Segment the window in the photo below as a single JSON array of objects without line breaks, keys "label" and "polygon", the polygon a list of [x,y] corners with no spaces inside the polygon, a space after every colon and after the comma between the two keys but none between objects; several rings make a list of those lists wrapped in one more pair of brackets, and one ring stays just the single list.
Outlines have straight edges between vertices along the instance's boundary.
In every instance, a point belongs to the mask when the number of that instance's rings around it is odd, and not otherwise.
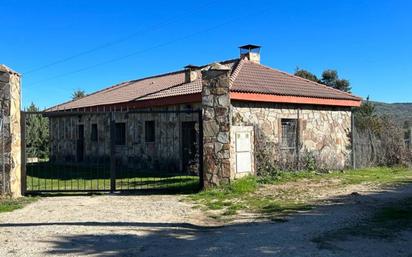
[{"label": "window", "polygon": [[154,142],[155,140],[155,122],[153,121],[145,121],[145,142]]},{"label": "window", "polygon": [[297,138],[297,119],[282,119],[281,122],[281,147],[284,149],[288,149],[293,150],[296,148]]},{"label": "window", "polygon": [[118,145],[125,145],[126,137],[126,128],[125,123],[116,123],[115,126],[115,144]]},{"label": "window", "polygon": [[91,141],[96,142],[98,141],[98,133],[97,124],[92,124],[91,127]]}]

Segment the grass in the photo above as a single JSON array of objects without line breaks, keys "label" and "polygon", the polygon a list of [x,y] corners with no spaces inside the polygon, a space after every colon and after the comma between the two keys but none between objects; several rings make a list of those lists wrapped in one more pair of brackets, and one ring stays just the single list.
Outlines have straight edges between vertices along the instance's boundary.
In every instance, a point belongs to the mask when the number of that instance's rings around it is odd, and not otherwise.
[{"label": "grass", "polygon": [[[380,167],[374,168],[351,170],[340,172],[323,173],[309,172],[282,172],[270,177],[247,177],[237,180],[230,184],[224,185],[216,188],[205,190],[189,197],[190,200],[198,204],[200,208],[211,211],[211,216],[217,218],[223,218],[234,215],[241,211],[258,214],[264,217],[277,218],[286,214],[293,212],[310,209],[316,200],[306,192],[316,190],[327,190],[346,186],[366,183],[373,185],[391,185],[412,182],[412,170],[404,168],[392,168]],[[299,188],[292,186],[281,188],[277,188],[275,192],[270,192],[271,185],[277,186],[290,184],[295,182],[299,183]],[[309,186],[314,183],[319,183],[320,187],[312,188]]]},{"label": "grass", "polygon": [[37,198],[35,197],[22,197],[20,198],[13,199],[11,198],[0,198],[0,213],[5,212],[9,212],[22,208],[28,204],[33,202],[37,200]]},{"label": "grass", "polygon": [[349,170],[342,172],[321,173],[304,171],[300,172],[280,172],[275,176],[258,179],[261,184],[280,184],[288,182],[294,182],[302,180],[318,181],[328,179],[339,179],[343,185],[367,183],[384,184],[394,184],[399,183],[412,182],[412,170],[405,168],[398,168],[379,167],[375,168],[367,168],[363,169]]},{"label": "grass", "polygon": [[217,218],[223,216],[230,216],[235,214],[240,210],[246,210],[250,212],[258,212],[267,214],[280,213],[289,213],[287,212],[302,210],[310,207],[293,201],[279,201],[269,197],[259,196],[255,194],[256,191],[260,185],[256,177],[249,176],[237,180],[230,184],[227,184],[213,189],[205,190],[194,195],[189,196],[189,198],[209,210],[221,210],[221,215],[210,216]]}]

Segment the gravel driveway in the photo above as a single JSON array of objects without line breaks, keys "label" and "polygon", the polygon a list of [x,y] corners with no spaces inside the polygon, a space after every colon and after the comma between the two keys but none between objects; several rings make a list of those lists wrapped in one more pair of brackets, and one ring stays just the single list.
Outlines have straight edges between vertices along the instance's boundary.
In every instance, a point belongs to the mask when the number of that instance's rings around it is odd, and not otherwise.
[{"label": "gravel driveway", "polygon": [[405,231],[395,240],[364,238],[350,238],[334,242],[333,247],[323,248],[312,240],[329,231],[358,222],[367,216],[380,204],[412,196],[412,185],[398,189],[377,193],[348,196],[335,201],[335,204],[319,207],[312,211],[293,215],[284,222],[259,222],[237,223],[219,227],[206,227],[206,223],[210,224],[198,209],[193,209],[190,204],[180,201],[181,196],[161,196],[157,195],[125,196],[110,195],[102,196],[86,196],[52,197],[44,198],[22,209],[9,213],[0,214],[0,256],[82,256],[86,255],[97,256],[243,256],[399,256],[412,256],[412,231]]}]

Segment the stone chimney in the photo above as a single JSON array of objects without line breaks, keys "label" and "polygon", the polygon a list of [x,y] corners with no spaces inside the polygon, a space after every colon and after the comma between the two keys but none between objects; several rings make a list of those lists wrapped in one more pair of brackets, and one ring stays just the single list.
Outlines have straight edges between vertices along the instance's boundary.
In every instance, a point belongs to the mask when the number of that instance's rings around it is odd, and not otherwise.
[{"label": "stone chimney", "polygon": [[260,52],[261,46],[249,44],[247,45],[241,46],[239,47],[240,51],[240,57],[242,58],[246,58],[251,61],[256,63],[260,63]]},{"label": "stone chimney", "polygon": [[184,67],[185,69],[185,82],[188,83],[193,81],[199,78],[200,78],[201,72],[201,71],[200,67],[193,65],[188,65]]}]

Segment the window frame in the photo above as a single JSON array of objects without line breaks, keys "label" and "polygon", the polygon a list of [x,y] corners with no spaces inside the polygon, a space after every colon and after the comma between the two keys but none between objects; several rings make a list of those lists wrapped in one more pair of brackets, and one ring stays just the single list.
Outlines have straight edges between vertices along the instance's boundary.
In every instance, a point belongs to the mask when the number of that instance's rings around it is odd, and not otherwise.
[{"label": "window frame", "polygon": [[[295,151],[297,148],[297,146],[299,138],[299,130],[298,132],[299,126],[299,119],[293,118],[281,118],[280,121],[280,129],[281,127],[280,136],[280,145],[282,150],[286,150]],[[285,123],[294,123],[293,125],[289,125],[292,128],[286,129],[285,128],[287,126]],[[290,137],[293,136],[293,138]]]}]

